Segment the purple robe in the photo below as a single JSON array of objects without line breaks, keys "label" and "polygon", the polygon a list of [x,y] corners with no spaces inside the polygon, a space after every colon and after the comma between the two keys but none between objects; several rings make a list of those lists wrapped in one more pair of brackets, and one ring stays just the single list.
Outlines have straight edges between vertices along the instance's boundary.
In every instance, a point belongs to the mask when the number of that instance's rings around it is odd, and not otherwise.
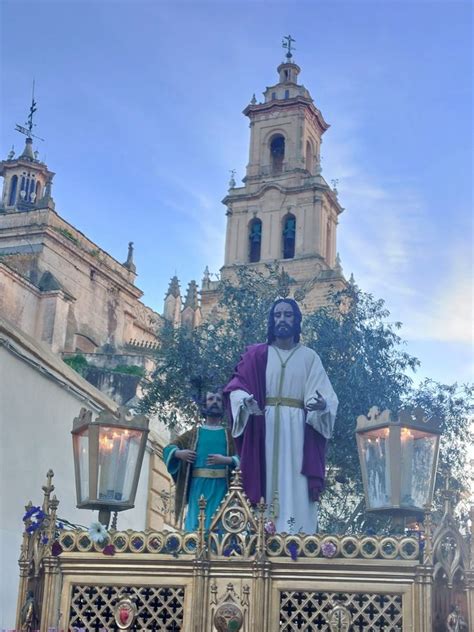
[{"label": "purple robe", "polygon": [[[256,503],[266,496],[265,422],[264,416],[252,415],[249,419],[242,435],[234,439],[241,462],[242,477],[244,489],[250,501]],[[261,410],[265,410],[266,394],[266,370],[268,346],[265,342],[249,346],[237,365],[233,376],[224,390],[229,417],[233,422],[230,404],[230,392],[241,389],[253,395]],[[324,487],[325,471],[325,459],[326,439],[309,425],[305,423],[304,436],[304,448],[302,458],[301,473],[306,476],[308,483],[308,493],[311,501],[316,501]]]}]

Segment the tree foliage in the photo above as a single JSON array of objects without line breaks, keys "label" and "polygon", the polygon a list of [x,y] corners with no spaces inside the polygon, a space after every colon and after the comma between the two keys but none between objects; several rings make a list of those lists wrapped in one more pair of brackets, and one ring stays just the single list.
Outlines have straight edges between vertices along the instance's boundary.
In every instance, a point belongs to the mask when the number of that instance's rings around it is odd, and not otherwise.
[{"label": "tree foliage", "polygon": [[[437,415],[442,419],[443,437],[440,463],[456,481],[456,488],[461,495],[466,493],[467,485],[466,463],[469,426],[469,412],[472,408],[473,387],[446,386],[427,380],[415,388],[410,374],[418,367],[419,361],[408,353],[399,332],[402,323],[389,321],[389,313],[383,302],[364,292],[350,282],[345,290],[333,293],[327,306],[305,315],[303,322],[302,342],[315,350],[320,356],[339,399],[339,405],[334,438],[329,442],[327,484],[321,507],[321,527],[329,531],[357,531],[368,528],[383,529],[388,521],[365,514],[359,463],[354,432],[357,417],[376,405],[381,411],[387,408],[394,412],[407,405],[421,405],[429,415]],[[213,319],[192,330],[165,325],[161,335],[161,345],[157,355],[157,368],[142,403],[142,410],[156,413],[160,420],[168,426],[190,422],[198,412],[196,403],[209,387],[227,383],[240,356],[247,345],[266,340],[268,311],[276,296],[288,296],[292,281],[281,268],[268,266],[264,274],[244,266],[237,269],[234,282],[222,281],[218,314]],[[442,485],[444,474],[440,473],[438,482]]]},{"label": "tree foliage", "polygon": [[225,385],[229,380],[236,364],[245,347],[266,339],[267,319],[269,309],[276,296],[288,296],[290,280],[287,274],[278,267],[268,267],[267,275],[243,266],[236,269],[236,278],[234,282],[226,281],[221,282],[219,308],[210,320],[191,330],[185,327],[174,328],[170,323],[165,324],[160,334],[161,344],[156,356],[157,368],[153,375],[153,380],[145,390],[145,395],[141,405],[143,411],[155,413],[163,424],[172,427],[179,423],[185,424],[194,418],[197,412],[196,404],[210,386]]}]

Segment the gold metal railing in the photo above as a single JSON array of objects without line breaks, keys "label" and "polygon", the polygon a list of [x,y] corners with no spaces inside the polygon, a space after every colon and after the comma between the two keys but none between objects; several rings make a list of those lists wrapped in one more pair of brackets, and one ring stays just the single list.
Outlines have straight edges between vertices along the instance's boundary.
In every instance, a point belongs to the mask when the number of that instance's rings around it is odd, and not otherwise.
[{"label": "gold metal railing", "polygon": [[[25,536],[20,563],[21,572],[17,628],[29,629],[21,618],[29,593],[33,591],[38,629],[109,631],[122,629],[191,632],[229,631],[258,632],[313,630],[354,632],[358,630],[432,632],[434,623],[433,600],[434,577],[437,560],[430,520],[426,520],[425,545],[422,551],[417,537],[283,534],[267,534],[265,530],[265,505],[251,507],[246,498],[237,471],[226,497],[214,518],[209,534],[204,531],[204,502],[201,503],[200,525],[197,533],[141,531],[112,531],[106,548],[92,541],[87,531],[79,530],[54,531],[53,524],[57,502],[48,495],[44,508],[51,541],[43,545],[41,531]],[[464,557],[463,590],[468,599],[463,607],[467,618],[474,602],[473,574]]]}]

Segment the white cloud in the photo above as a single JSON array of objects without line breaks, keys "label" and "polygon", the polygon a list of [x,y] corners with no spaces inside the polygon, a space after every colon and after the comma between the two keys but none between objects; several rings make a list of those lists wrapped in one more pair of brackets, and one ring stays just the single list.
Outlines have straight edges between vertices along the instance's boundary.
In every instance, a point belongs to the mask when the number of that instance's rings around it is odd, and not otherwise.
[{"label": "white cloud", "polygon": [[443,342],[459,342],[473,345],[473,299],[472,270],[460,264],[459,258],[456,254],[456,261],[449,276],[442,281],[433,295],[425,297],[422,305],[418,304],[418,309],[410,314],[405,333],[408,338],[423,340],[435,340]]},{"label": "white cloud", "polygon": [[473,311],[472,267],[472,245],[469,234],[460,237],[460,243],[453,244],[436,223],[438,209],[427,209],[423,196],[417,189],[384,174],[370,175],[359,166],[364,147],[355,134],[345,135],[344,140],[332,139],[328,165],[331,174],[342,174],[338,185],[340,201],[347,209],[340,219],[338,242],[346,277],[353,271],[361,288],[385,299],[394,319],[405,323],[401,335],[412,340],[429,340],[443,342],[473,343],[472,321]]},{"label": "white cloud", "polygon": [[[224,259],[224,247],[225,223],[224,206],[220,204],[219,199],[215,192],[204,192],[201,185],[189,179],[185,179],[174,173],[155,170],[155,175],[167,182],[167,187],[176,190],[176,196],[165,198],[160,196],[160,204],[175,210],[177,214],[183,218],[190,227],[182,238],[189,244],[189,252],[198,251],[202,256],[211,271],[217,271],[221,266]],[[195,272],[200,279],[203,269]]]}]

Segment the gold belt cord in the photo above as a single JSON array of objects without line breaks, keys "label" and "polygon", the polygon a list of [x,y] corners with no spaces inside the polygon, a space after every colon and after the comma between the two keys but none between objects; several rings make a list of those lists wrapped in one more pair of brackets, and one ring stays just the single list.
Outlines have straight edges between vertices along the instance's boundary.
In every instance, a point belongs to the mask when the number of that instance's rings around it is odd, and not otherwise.
[{"label": "gold belt cord", "polygon": [[192,478],[226,478],[227,474],[225,469],[200,468],[194,468],[192,472]]},{"label": "gold belt cord", "polygon": [[296,408],[300,409],[304,409],[304,401],[293,398],[281,397],[270,397],[266,399],[266,406],[284,406]]}]

